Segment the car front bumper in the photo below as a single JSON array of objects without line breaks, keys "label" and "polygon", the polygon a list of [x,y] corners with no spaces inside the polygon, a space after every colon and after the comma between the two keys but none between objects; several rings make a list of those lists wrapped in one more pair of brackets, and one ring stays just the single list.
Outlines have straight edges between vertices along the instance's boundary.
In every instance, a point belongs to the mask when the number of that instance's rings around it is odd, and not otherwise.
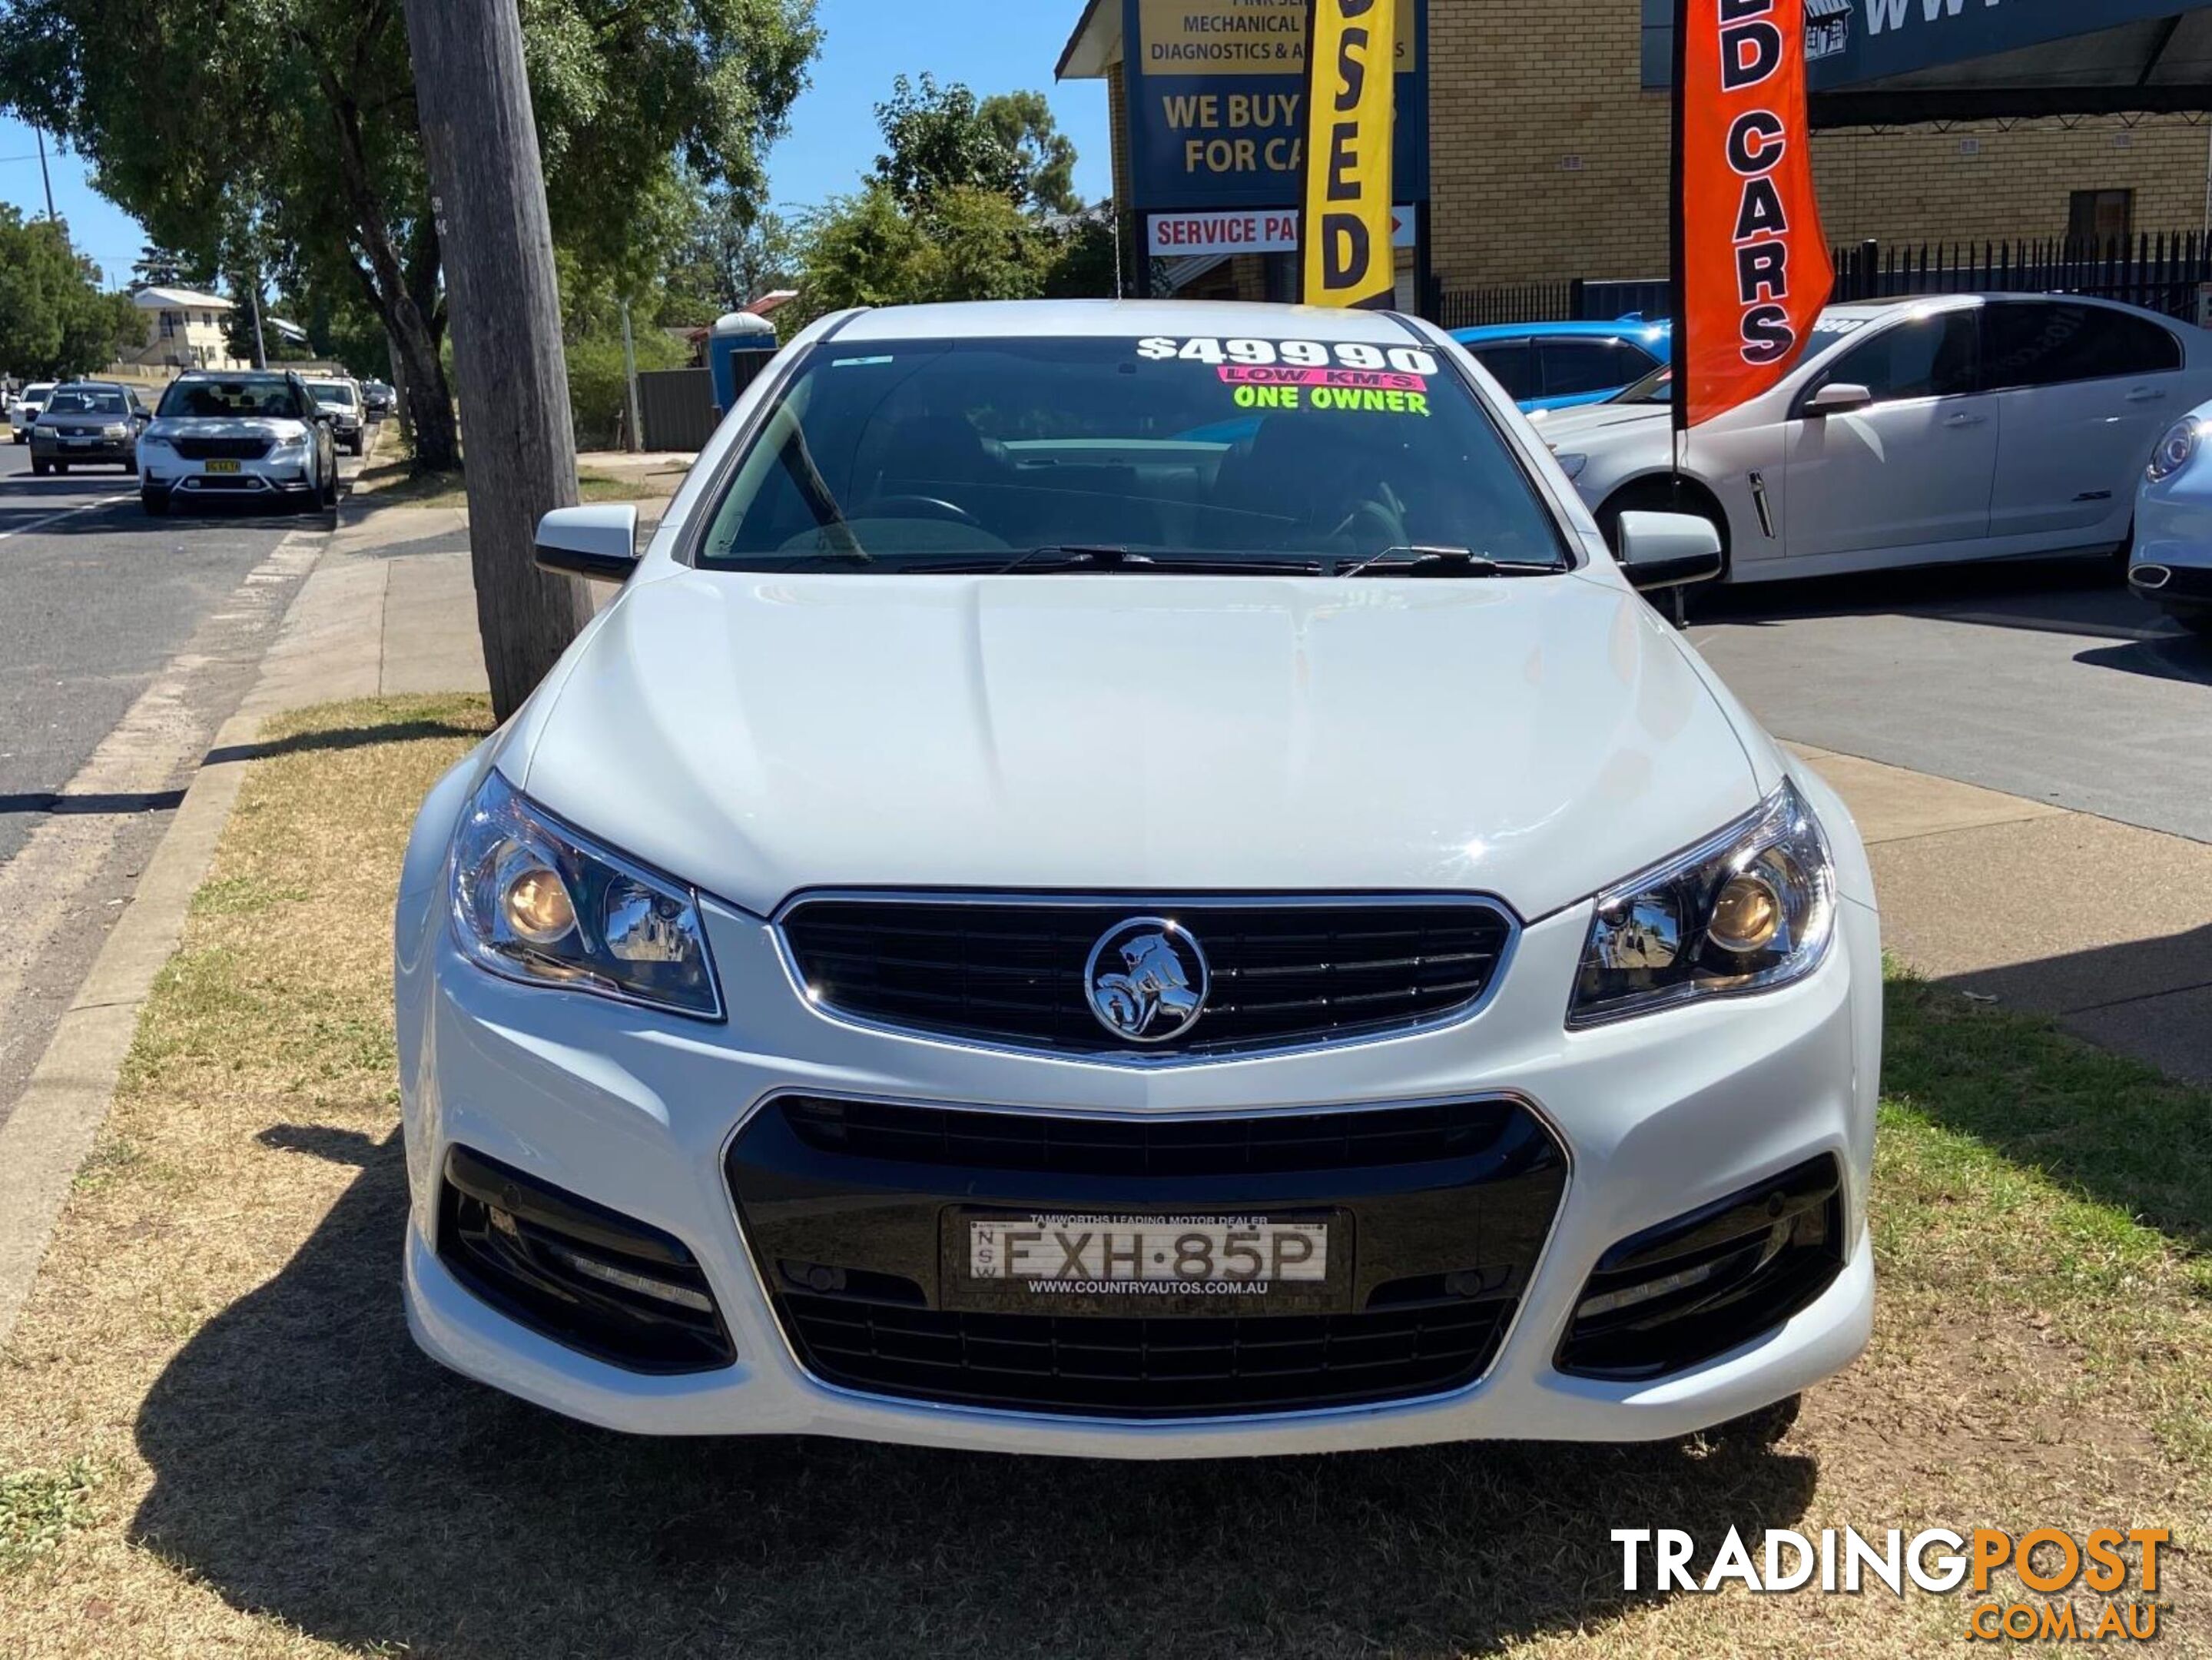
[{"label": "car front bumper", "polygon": [[142,490],[167,490],[174,498],[203,499],[229,497],[309,496],[317,488],[302,459],[241,459],[237,472],[210,472],[205,462],[178,457],[170,452],[156,453],[142,448],[138,455]]},{"label": "car front bumper", "polygon": [[30,442],[34,459],[66,463],[119,463],[131,459],[134,453],[134,443],[129,439],[95,438],[88,440],[63,439],[33,429]]},{"label": "car front bumper", "polygon": [[[1143,1458],[1310,1452],[1474,1438],[1642,1440],[1686,1433],[1773,1403],[1842,1369],[1862,1350],[1870,1330],[1873,1275],[1865,1220],[1879,1060],[1881,990],[1877,917],[1846,900],[1834,946],[1821,968],[1793,987],[1569,1034],[1561,1018],[1589,917],[1586,905],[1528,926],[1491,1000],[1462,1023],[1390,1039],[1275,1056],[1147,1069],[1028,1056],[856,1028],[824,1015],[798,994],[765,923],[709,903],[707,924],[732,1018],[716,1026],[492,978],[459,957],[448,939],[435,861],[411,860],[398,917],[398,1009],[410,1195],[404,1285],[410,1329],[427,1353],[455,1370],[563,1414],[623,1431],[665,1434],[811,1433],[981,1450]],[[1382,1403],[1164,1420],[1064,1414],[902,1398],[824,1382],[802,1365],[751,1248],[727,1171],[732,1147],[761,1113],[793,1091],[836,1098],[1130,1119],[1253,1116],[1509,1095],[1528,1104],[1566,1153],[1565,1189],[1496,1355],[1473,1383]],[[695,1259],[737,1355],[713,1370],[653,1374],[596,1359],[502,1312],[465,1283],[438,1250],[445,1172],[457,1147],[672,1237]],[[1559,1347],[1600,1258],[1624,1240],[1829,1154],[1840,1170],[1837,1237],[1843,1267],[1809,1304],[1713,1357],[1658,1377],[1611,1381],[1560,1371]],[[1231,1181],[1192,1210],[1245,1208]]]}]

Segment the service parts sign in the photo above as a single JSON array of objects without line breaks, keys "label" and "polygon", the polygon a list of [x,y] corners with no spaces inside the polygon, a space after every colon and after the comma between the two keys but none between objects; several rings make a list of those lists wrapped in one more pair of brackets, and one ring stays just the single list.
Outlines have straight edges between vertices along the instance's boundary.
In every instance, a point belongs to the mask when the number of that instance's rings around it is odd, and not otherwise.
[{"label": "service parts sign", "polygon": [[[1129,128],[1133,206],[1144,212],[1296,208],[1305,131],[1309,0],[1123,0],[1125,99]],[[1377,0],[1395,6],[1391,60],[1395,98],[1393,178],[1396,202],[1419,202],[1428,195],[1425,0]]]},{"label": "service parts sign", "polygon": [[1675,334],[1675,360],[1686,394],[1674,399],[1678,425],[1693,426],[1736,406],[1778,383],[1797,357],[1832,290],[1833,272],[1819,216],[1812,167],[1806,83],[1804,0],[1683,0],[1679,15],[1678,114],[1680,135],[1678,258],[1683,313]]}]

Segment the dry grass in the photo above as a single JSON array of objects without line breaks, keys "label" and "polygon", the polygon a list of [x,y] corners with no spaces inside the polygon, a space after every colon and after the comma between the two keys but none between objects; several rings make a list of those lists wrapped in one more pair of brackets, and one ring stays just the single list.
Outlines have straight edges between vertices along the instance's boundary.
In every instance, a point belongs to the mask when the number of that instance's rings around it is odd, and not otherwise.
[{"label": "dry grass", "polygon": [[2029,1023],[1899,984],[1878,1219],[1884,1295],[1874,1353],[1812,1395],[1787,1435],[1618,1450],[1480,1445],[1327,1458],[1178,1467],[1030,1461],[793,1440],[659,1444],[579,1428],[440,1372],[408,1343],[396,1293],[403,1204],[386,980],[387,916],[410,805],[487,724],[480,705],[462,699],[391,701],[317,710],[275,728],[143,1025],[111,1122],[81,1178],[24,1321],[0,1359],[0,1656],[423,1654],[490,1660],[606,1655],[1066,1657],[1528,1653],[1604,1656],[1908,1655],[1959,1649],[1964,1604],[1930,1596],[1623,1596],[1610,1526],[1687,1526],[1708,1548],[1727,1527],[2167,1523],[2192,1554],[2168,1556],[2165,1651],[2206,1651],[2212,1300],[2206,1293],[2208,1101]]},{"label": "dry grass", "polygon": [[[400,454],[364,467],[351,485],[355,495],[373,496],[376,506],[467,509],[465,485],[459,473],[414,473],[410,459]],[[672,497],[686,476],[684,468],[640,474],[605,474],[586,471],[578,473],[579,499],[584,502],[658,500]]]}]

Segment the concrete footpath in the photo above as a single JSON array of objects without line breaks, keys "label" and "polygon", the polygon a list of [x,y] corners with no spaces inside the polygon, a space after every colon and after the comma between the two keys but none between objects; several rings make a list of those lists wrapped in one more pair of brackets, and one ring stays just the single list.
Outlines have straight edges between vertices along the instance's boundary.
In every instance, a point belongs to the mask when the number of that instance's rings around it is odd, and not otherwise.
[{"label": "concrete footpath", "polygon": [[[2049,1013],[2089,1041],[2212,1085],[2212,846],[1837,751],[1793,745],[1844,794],[1868,843],[1883,906],[1885,943],[1899,959],[1931,978],[2008,1006]],[[190,899],[204,877],[264,719],[284,709],[342,698],[483,689],[486,680],[477,635],[465,514],[451,508],[378,506],[373,496],[343,504],[337,526],[288,613],[253,690],[220,733],[120,919],[0,1134],[0,1341],[12,1326],[76,1168],[93,1143],[152,980],[175,949]],[[641,524],[656,522],[665,499],[639,502]]]}]

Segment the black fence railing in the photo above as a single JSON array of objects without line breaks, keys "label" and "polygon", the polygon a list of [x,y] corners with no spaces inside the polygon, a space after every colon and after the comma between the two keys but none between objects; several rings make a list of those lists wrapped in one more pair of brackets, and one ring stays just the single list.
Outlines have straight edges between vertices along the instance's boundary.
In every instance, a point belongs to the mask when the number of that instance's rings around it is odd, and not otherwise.
[{"label": "black fence railing", "polygon": [[[2058,239],[1916,245],[1864,243],[1834,251],[1836,301],[1861,301],[1914,295],[1978,292],[2075,293],[2115,300],[2194,322],[2212,277],[2212,241],[2200,232],[2177,232],[2112,240]],[[1463,289],[1432,286],[1428,315],[1446,328],[1642,315],[1655,319],[1671,314],[1671,295],[1665,279],[1576,279]]]},{"label": "black fence railing", "polygon": [[1838,301],[1949,293],[2073,293],[2118,301],[2193,322],[2198,314],[2201,285],[2212,281],[2212,244],[2199,232],[2145,234],[2131,239],[2065,239],[1898,247],[1869,243],[1836,252]]}]

